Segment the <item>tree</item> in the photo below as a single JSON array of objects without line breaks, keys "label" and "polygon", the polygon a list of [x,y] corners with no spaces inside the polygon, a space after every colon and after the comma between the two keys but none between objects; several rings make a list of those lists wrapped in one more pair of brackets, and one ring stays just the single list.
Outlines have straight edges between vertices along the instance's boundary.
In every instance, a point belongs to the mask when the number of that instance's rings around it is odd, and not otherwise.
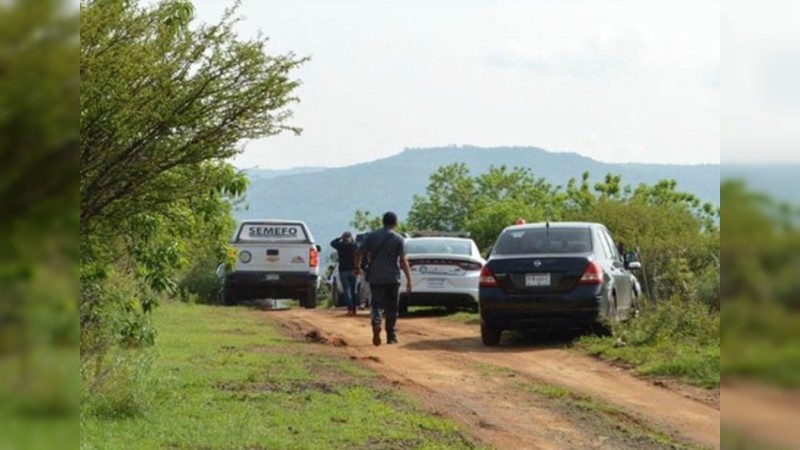
[{"label": "tree", "polygon": [[219,169],[220,162],[237,154],[241,140],[261,138],[285,131],[300,132],[285,122],[292,116],[287,106],[298,100],[293,93],[299,82],[290,78],[290,72],[306,60],[291,54],[272,56],[265,52],[266,39],[261,37],[248,41],[241,41],[233,31],[232,9],[218,24],[193,26],[191,4],[183,0],[169,0],[143,9],[135,1],[113,0],[94,0],[81,3],[81,82],[80,155],[81,233],[95,233],[102,223],[123,221],[143,212],[159,211],[178,200],[191,198],[203,187],[222,189],[232,180],[219,176],[228,172]]},{"label": "tree", "polygon": [[560,215],[558,190],[541,178],[536,178],[530,169],[517,167],[510,169],[506,166],[491,167],[488,172],[472,177],[465,164],[454,164],[442,167],[433,174],[425,196],[415,196],[409,216],[409,227],[416,230],[469,231],[481,249],[487,249],[504,227],[513,224],[516,219],[537,220],[554,219]]},{"label": "tree", "polygon": [[298,82],[290,77],[293,71],[307,59],[290,54],[268,54],[266,37],[243,41],[233,32],[235,10],[229,10],[217,24],[196,24],[191,3],[186,0],[167,0],[141,7],[137,0],[86,0],[81,3],[80,42],[80,123],[81,329],[82,357],[107,348],[109,334],[127,345],[152,342],[154,336],[146,318],[163,293],[175,294],[176,289],[211,296],[204,277],[213,277],[213,268],[228,257],[227,243],[233,226],[231,205],[247,188],[247,178],[225,161],[241,151],[241,142],[287,132],[300,133],[300,129],[288,124]]},{"label": "tree", "polygon": [[463,162],[440,167],[430,178],[430,182],[426,190],[426,196],[414,195],[413,204],[408,216],[409,226],[421,229],[430,229],[444,231],[461,231],[473,208],[473,202],[477,194],[475,181],[470,175],[470,171]]}]

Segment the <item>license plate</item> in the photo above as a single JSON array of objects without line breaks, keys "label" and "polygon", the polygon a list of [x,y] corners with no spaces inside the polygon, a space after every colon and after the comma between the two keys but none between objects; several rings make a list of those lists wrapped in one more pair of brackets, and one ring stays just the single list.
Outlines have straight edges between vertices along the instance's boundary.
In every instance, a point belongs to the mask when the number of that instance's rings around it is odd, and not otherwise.
[{"label": "license plate", "polygon": [[280,275],[278,274],[266,274],[265,276],[265,280],[268,281],[276,281],[280,279]]},{"label": "license plate", "polygon": [[525,281],[525,285],[528,287],[549,286],[551,281],[550,280],[550,273],[544,274],[526,274]]},{"label": "license plate", "polygon": [[430,288],[435,289],[439,289],[444,288],[445,282],[445,280],[440,278],[431,278],[427,279],[427,287]]}]

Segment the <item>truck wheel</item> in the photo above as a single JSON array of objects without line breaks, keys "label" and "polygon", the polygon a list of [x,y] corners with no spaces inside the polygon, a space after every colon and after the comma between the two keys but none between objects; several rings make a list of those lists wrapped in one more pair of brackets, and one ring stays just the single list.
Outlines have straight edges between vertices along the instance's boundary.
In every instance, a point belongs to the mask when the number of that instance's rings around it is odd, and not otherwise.
[{"label": "truck wheel", "polygon": [[481,324],[481,335],[482,343],[487,346],[495,346],[499,344],[501,339],[502,330],[485,324]]},{"label": "truck wheel", "polygon": [[307,309],[315,309],[317,306],[317,290],[313,286],[308,289],[304,299],[301,302],[301,306]]},{"label": "truck wheel", "polygon": [[231,286],[227,285],[223,288],[223,301],[226,306],[232,306],[238,304],[238,294],[237,289]]}]

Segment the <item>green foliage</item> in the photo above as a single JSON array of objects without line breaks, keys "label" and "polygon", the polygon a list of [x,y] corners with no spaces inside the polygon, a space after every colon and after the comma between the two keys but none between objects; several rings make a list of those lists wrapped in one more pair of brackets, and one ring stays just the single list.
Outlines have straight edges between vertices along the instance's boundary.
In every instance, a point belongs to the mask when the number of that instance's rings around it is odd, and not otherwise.
[{"label": "green foliage", "polygon": [[379,216],[372,216],[370,211],[365,211],[357,210],[354,215],[354,219],[350,222],[350,226],[354,227],[359,232],[363,232],[375,230],[382,228],[382,218]]},{"label": "green foliage", "polygon": [[432,175],[425,196],[416,196],[408,216],[408,226],[413,229],[445,231],[469,231],[481,249],[488,248],[502,229],[521,217],[542,220],[557,213],[558,190],[541,178],[536,178],[530,170],[516,167],[510,170],[507,166],[491,167],[487,173],[472,177],[465,164],[458,163],[442,167]]},{"label": "green foliage", "polygon": [[722,202],[725,207],[725,239],[722,244],[721,260],[725,267],[721,285],[721,291],[726,303],[722,311],[725,326],[722,333],[723,353],[721,362],[724,375],[752,378],[787,387],[800,387],[800,346],[796,345],[800,337],[800,281],[797,276],[800,260],[800,230],[798,226],[800,215],[795,208],[774,201],[765,195],[752,191],[742,181],[727,181],[721,187]]},{"label": "green foliage", "polygon": [[578,340],[576,346],[598,356],[633,366],[638,373],[649,376],[665,376],[677,378],[692,384],[708,388],[718,387],[720,380],[720,316],[701,303],[690,299],[684,300],[672,299],[644,304],[639,318],[625,323],[613,324],[613,336],[589,336]]},{"label": "green foliage", "polygon": [[158,348],[126,350],[109,356],[109,366],[125,361],[115,379],[101,384],[107,388],[85,398],[80,430],[81,449],[123,448],[374,448],[376,441],[388,448],[473,448],[453,423],[419,410],[411,400],[386,387],[382,380],[358,362],[321,353],[304,343],[285,338],[262,316],[244,308],[224,308],[168,302],[155,312],[155,324],[160,331]]},{"label": "green foliage", "polygon": [[718,226],[719,210],[711,205],[702,203],[696,196],[678,190],[676,181],[664,180],[651,185],[641,184],[635,188],[623,184],[621,175],[609,174],[592,186],[588,172],[583,173],[580,181],[572,178],[564,188],[550,184],[526,168],[493,167],[485,173],[472,177],[465,164],[453,164],[441,168],[431,177],[426,196],[416,196],[408,220],[409,228],[448,231],[468,231],[481,249],[486,251],[503,229],[521,218],[529,222],[564,220],[600,222],[609,228],[618,243],[628,250],[638,252],[646,269],[639,275],[648,296],[658,299],[674,297],[698,299],[710,304],[719,300],[719,255],[720,235]]},{"label": "green foliage", "polygon": [[76,207],[79,199],[77,174],[78,132],[76,128],[80,85],[75,65],[79,52],[79,16],[60,0],[27,1],[10,0],[0,2],[0,165],[0,326],[0,448],[73,448],[79,436],[73,422],[78,408],[78,359],[76,349],[79,334],[76,319],[79,283],[77,266],[78,246],[75,239],[80,226]]},{"label": "green foliage", "polygon": [[[359,232],[365,232],[380,229],[383,227],[382,222],[382,215],[378,216],[372,216],[370,211],[365,211],[357,210],[354,215],[354,219],[350,222],[350,226],[354,227]],[[407,225],[401,221],[400,221],[395,229],[396,231],[401,233],[407,230]]]},{"label": "green foliage", "polygon": [[145,6],[136,1],[98,0],[81,2],[80,43],[80,114],[81,326],[82,358],[101,358],[116,343],[127,347],[152,344],[156,335],[147,317],[164,296],[175,295],[211,303],[217,296],[216,266],[229,260],[228,241],[234,226],[230,208],[248,186],[247,178],[224,161],[240,152],[240,141],[300,130],[287,124],[298,81],[290,78],[291,72],[306,60],[292,55],[267,54],[265,37],[243,40],[234,33],[234,10],[228,10],[218,24],[199,24],[194,21],[192,4],[184,0],[168,0]]},{"label": "green foliage", "polygon": [[100,369],[84,376],[82,387],[82,415],[94,416],[109,419],[122,419],[142,416],[156,404],[159,394],[163,394],[151,374],[152,355],[142,350],[119,350],[104,357],[109,360],[95,363]]}]

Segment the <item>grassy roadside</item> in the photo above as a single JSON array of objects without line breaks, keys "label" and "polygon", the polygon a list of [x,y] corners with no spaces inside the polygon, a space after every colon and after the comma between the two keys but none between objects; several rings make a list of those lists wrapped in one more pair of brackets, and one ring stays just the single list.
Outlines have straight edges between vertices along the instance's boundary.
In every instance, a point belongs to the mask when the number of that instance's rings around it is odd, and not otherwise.
[{"label": "grassy roadside", "polygon": [[223,448],[227,449],[408,448],[474,448],[453,423],[427,414],[416,407],[411,400],[383,386],[380,379],[357,363],[321,354],[308,344],[296,342],[281,336],[253,311],[242,308],[223,308],[168,303],[156,312],[156,325],[159,332],[158,346],[145,352],[125,356],[132,369],[119,371],[121,379],[109,389],[84,398],[81,410],[81,448]]},{"label": "grassy roadside", "polygon": [[710,389],[720,387],[720,314],[710,314],[705,306],[697,302],[683,302],[676,300],[668,300],[657,304],[645,305],[641,317],[629,322],[615,325],[611,336],[584,336],[574,343],[575,348],[607,360],[631,366],[638,375],[673,378],[688,384]]},{"label": "grassy roadside", "polygon": [[557,411],[584,430],[592,430],[597,435],[634,448],[663,449],[692,449],[696,447],[678,441],[667,434],[655,429],[616,407],[590,395],[575,392],[564,386],[532,380],[508,368],[489,364],[477,363],[472,366],[487,378],[500,378],[511,384],[520,395],[529,395],[534,397],[533,402],[539,406],[543,406],[552,411]]},{"label": "grassy roadside", "polygon": [[[709,313],[706,307],[698,302],[684,302],[672,300],[645,306],[643,314],[635,320],[614,326],[612,335],[606,336],[585,335],[574,341],[571,346],[579,351],[630,367],[640,376],[672,378],[687,384],[711,389],[720,387],[720,315]],[[412,309],[411,314],[419,316],[441,316],[445,320],[471,325],[480,325],[479,314],[461,311],[454,314],[444,315],[444,310]],[[769,361],[769,357],[747,359],[754,365],[762,361]],[[740,363],[739,370],[746,371],[747,367]],[[785,374],[785,370],[776,372],[777,376]],[[728,359],[728,366],[733,367],[734,363]]]}]

